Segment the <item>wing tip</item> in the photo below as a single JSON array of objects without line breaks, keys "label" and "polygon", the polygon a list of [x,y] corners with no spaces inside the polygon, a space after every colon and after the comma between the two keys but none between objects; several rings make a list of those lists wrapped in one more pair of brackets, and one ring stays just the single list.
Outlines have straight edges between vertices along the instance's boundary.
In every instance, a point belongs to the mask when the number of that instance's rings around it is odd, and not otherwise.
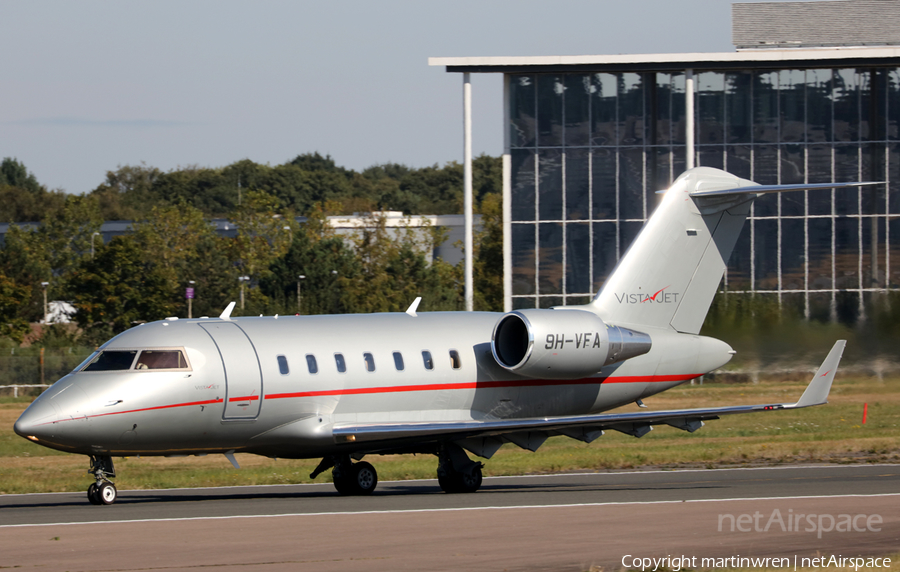
[{"label": "wing tip", "polygon": [[799,408],[820,405],[827,403],[827,399],[844,350],[846,346],[846,340],[837,340],[829,353],[818,369],[804,392],[793,408]]}]

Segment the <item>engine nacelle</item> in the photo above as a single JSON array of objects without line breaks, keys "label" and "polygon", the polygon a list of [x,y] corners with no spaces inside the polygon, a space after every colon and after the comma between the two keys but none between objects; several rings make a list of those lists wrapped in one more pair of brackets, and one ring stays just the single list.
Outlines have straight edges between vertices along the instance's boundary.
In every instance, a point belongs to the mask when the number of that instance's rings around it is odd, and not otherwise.
[{"label": "engine nacelle", "polygon": [[598,372],[604,366],[650,352],[651,340],[647,334],[620,327],[607,325],[594,313],[582,310],[527,309],[505,314],[496,324],[493,332],[491,344],[493,355],[498,364],[508,370],[524,376],[546,379],[578,379]]}]

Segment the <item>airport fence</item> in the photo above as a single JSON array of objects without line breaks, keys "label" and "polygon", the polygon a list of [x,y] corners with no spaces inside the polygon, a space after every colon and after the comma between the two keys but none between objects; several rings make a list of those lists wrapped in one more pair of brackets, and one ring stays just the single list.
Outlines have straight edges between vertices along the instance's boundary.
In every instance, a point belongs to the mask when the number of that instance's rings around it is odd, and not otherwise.
[{"label": "airport fence", "polygon": [[92,347],[70,347],[50,348],[30,347],[24,348],[16,347],[0,349],[0,395],[37,395],[56,381],[71,371],[94,351]]}]

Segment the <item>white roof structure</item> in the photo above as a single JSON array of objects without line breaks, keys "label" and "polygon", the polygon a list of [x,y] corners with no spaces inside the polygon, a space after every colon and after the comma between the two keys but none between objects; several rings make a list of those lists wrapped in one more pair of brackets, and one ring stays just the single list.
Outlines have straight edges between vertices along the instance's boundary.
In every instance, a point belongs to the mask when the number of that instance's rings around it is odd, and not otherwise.
[{"label": "white roof structure", "polygon": [[750,67],[759,68],[769,63],[782,69],[788,61],[798,65],[829,67],[838,62],[843,66],[854,60],[860,60],[870,64],[879,60],[891,60],[895,62],[900,56],[900,46],[842,47],[819,48],[776,48],[746,49],[733,52],[638,54],[580,55],[564,56],[504,56],[474,57],[430,57],[427,62],[431,66],[446,66],[448,72],[495,73],[536,72],[583,66],[592,70],[609,68],[611,72],[617,68],[638,71],[642,68],[661,71],[673,69],[720,69]]}]

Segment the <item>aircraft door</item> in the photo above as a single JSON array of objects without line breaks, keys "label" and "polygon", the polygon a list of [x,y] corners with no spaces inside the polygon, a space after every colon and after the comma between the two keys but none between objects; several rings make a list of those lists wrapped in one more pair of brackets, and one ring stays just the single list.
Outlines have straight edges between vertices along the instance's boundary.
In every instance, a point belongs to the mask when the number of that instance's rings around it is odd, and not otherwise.
[{"label": "aircraft door", "polygon": [[259,414],[262,389],[261,369],[256,351],[251,341],[238,325],[230,322],[214,322],[198,324],[211,336],[218,348],[225,369],[226,385],[225,407],[223,419],[255,419]]}]

